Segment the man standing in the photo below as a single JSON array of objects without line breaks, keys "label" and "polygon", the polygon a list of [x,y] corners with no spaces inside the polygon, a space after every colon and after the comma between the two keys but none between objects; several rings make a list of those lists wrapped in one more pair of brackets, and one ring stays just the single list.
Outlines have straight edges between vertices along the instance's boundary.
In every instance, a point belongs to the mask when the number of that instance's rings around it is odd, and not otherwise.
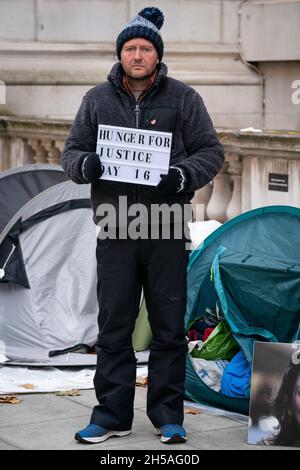
[{"label": "man standing", "polygon": [[[106,83],[96,86],[85,95],[72,127],[61,158],[62,165],[68,177],[77,183],[91,183],[91,197],[95,223],[100,223],[99,210],[101,204],[110,203],[119,211],[119,196],[126,196],[128,207],[139,202],[151,210],[152,204],[179,205],[189,204],[195,190],[207,184],[216,175],[223,165],[224,153],[202,99],[194,89],[167,76],[167,66],[161,62],[163,55],[163,42],[159,31],[165,18],[159,8],[149,8],[144,9],[128,23],[118,36],[116,43],[116,50],[119,61],[112,69]],[[184,237],[164,239],[160,233],[158,239],[136,239],[120,237],[97,240],[97,261],[99,314],[98,318],[99,332],[96,348],[97,354],[97,365],[94,383],[99,405],[94,407],[90,423],[86,428],[76,433],[75,439],[81,442],[100,442],[112,436],[122,436],[131,433],[136,371],[136,363],[131,338],[138,313],[141,291],[143,287],[153,338],[151,342],[148,375],[147,414],[163,443],[185,442],[187,438],[183,425],[183,406],[186,356],[187,348],[184,327],[184,319],[186,303],[186,272],[188,257]],[[102,159],[95,153],[98,124],[166,132],[172,132],[172,143],[169,173],[162,176],[157,187],[109,181],[101,178],[103,171]]]}]

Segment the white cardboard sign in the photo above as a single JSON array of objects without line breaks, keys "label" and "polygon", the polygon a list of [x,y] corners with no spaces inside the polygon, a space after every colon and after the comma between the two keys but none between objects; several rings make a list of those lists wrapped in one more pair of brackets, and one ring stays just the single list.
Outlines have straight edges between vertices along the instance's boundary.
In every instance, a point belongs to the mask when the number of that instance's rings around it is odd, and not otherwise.
[{"label": "white cardboard sign", "polygon": [[105,169],[101,179],[113,181],[126,182],[137,184],[150,185],[157,185],[161,179],[160,174],[168,174],[169,168],[170,154],[172,142],[172,134],[147,130],[104,125],[99,125],[98,129],[97,146],[96,151]]}]

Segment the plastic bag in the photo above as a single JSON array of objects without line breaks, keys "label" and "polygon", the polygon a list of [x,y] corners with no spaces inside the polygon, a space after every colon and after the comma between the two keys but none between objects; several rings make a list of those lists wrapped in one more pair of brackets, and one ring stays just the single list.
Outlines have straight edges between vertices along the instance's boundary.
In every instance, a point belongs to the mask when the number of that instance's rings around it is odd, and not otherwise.
[{"label": "plastic bag", "polygon": [[209,387],[218,392],[220,392],[221,386],[221,381],[223,373],[226,368],[231,362],[223,360],[210,361],[200,358],[191,358],[192,364],[195,370],[202,381]]},{"label": "plastic bag", "polygon": [[199,349],[194,348],[191,354],[194,357],[200,358],[208,360],[214,360],[221,359],[230,361],[239,351],[240,349],[238,345],[234,339],[231,333],[230,327],[226,321],[223,321],[218,324],[214,330],[203,344],[201,348]]}]

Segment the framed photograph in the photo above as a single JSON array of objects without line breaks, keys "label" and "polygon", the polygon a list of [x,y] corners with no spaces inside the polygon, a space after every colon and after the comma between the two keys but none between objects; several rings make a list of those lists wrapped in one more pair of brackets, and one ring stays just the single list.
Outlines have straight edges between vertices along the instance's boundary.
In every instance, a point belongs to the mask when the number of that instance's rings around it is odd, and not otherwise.
[{"label": "framed photograph", "polygon": [[254,346],[253,367],[252,371],[248,444],[300,447],[300,343],[274,343],[256,342]]}]

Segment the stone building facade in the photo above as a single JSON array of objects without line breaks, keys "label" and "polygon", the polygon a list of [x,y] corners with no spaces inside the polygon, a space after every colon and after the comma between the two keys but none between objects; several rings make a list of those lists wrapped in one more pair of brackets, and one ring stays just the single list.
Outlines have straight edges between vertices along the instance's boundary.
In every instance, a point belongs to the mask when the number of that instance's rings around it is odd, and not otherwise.
[{"label": "stone building facade", "polygon": [[[165,47],[164,60],[168,66],[170,75],[194,87],[202,96],[226,149],[226,161],[222,171],[211,184],[199,191],[193,201],[205,204],[205,211],[196,217],[214,218],[223,221],[249,209],[270,204],[283,204],[300,205],[300,49],[299,45],[300,1],[290,0],[152,0],[149,4],[139,0],[0,0],[0,170],[33,162],[57,163],[71,122],[85,92],[97,83],[104,81],[108,72],[115,61],[115,38],[127,21],[148,4],[161,8],[166,16],[162,31]],[[284,191],[270,190],[271,175],[285,176]]]}]

